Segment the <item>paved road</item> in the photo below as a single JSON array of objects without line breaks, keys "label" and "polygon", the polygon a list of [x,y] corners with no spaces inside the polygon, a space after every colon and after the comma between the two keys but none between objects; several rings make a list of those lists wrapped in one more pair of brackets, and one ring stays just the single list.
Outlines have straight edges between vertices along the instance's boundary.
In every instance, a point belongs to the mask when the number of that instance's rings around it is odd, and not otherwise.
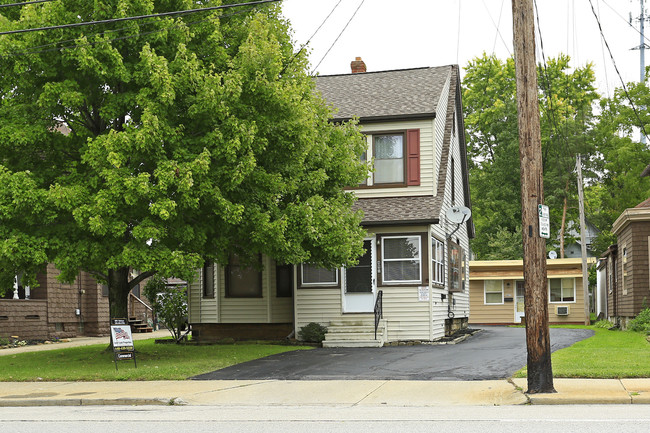
[{"label": "paved road", "polygon": [[[526,365],[525,328],[483,327],[481,331],[463,342],[455,345],[423,345],[357,349],[337,348],[289,352],[237,365],[194,377],[198,380],[222,380],[226,379],[249,380],[273,379],[278,380],[491,380],[507,378]],[[553,328],[551,332],[551,342],[553,351],[569,346],[594,334],[592,330]]]},{"label": "paved road", "polygon": [[549,432],[580,433],[595,431],[608,431],[630,433],[647,433],[650,416],[647,406],[641,405],[610,406],[604,405],[570,406],[466,406],[402,407],[387,405],[369,407],[359,406],[263,406],[245,407],[222,405],[186,407],[171,406],[143,407],[116,406],[108,407],[76,407],[0,408],[0,431],[15,433],[95,433],[136,432],[175,433],[181,432],[204,433],[247,433],[256,432],[281,433],[396,432],[423,433],[436,432],[459,433],[545,433]]}]

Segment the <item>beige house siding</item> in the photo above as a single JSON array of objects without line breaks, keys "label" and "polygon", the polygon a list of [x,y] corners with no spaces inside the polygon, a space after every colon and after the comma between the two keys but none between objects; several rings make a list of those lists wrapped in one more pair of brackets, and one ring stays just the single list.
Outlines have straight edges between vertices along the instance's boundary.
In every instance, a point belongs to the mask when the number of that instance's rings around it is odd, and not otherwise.
[{"label": "beige house siding", "polygon": [[[503,323],[508,324],[515,323],[516,296],[514,282],[523,279],[523,264],[521,260],[510,260],[508,261],[479,261],[471,262],[470,289],[470,323],[475,324]],[[584,295],[582,285],[581,259],[557,259],[547,261],[547,269],[548,279],[559,278],[568,278],[573,280],[574,285],[575,301],[571,302],[550,302],[550,281],[547,286],[549,322],[554,324],[571,323],[584,323],[585,319],[584,306]],[[486,280],[504,281],[504,298],[513,298],[513,302],[504,302],[504,304],[485,304],[484,297],[484,284]],[[569,314],[565,316],[555,314],[558,306],[569,306]],[[506,284],[510,282],[510,287]]]},{"label": "beige house siding", "polygon": [[[470,295],[471,311],[469,319],[469,324],[510,324],[515,322],[515,302],[505,302],[502,304],[485,304],[484,289],[484,280],[472,280],[470,283]],[[506,296],[504,287],[504,297]]]},{"label": "beige house siding", "polygon": [[295,291],[296,305],[295,329],[297,337],[300,328],[312,322],[319,323],[327,327],[331,320],[341,319],[343,317],[342,308],[341,289],[337,287],[333,288],[299,288]]},{"label": "beige house siding", "polygon": [[213,268],[215,273],[215,298],[204,298],[202,289],[203,279],[202,271],[198,270],[196,281],[190,284],[190,323],[291,323],[293,319],[293,297],[277,297],[275,279],[275,262],[265,256],[263,260],[262,283],[262,298],[240,298],[226,297],[225,276],[225,267],[215,264]]}]

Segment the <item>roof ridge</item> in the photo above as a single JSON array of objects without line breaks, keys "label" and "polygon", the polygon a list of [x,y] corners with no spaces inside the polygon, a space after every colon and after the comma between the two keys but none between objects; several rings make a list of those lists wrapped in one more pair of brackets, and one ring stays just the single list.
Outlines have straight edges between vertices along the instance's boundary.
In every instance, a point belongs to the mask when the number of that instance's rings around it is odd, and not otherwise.
[{"label": "roof ridge", "polygon": [[372,71],[355,73],[341,73],[339,74],[317,75],[318,78],[332,77],[345,76],[361,76],[375,74],[397,72],[410,71],[431,69],[435,69],[450,68],[458,65],[450,64],[449,65],[433,66],[418,67],[410,68],[396,69],[376,71]]}]

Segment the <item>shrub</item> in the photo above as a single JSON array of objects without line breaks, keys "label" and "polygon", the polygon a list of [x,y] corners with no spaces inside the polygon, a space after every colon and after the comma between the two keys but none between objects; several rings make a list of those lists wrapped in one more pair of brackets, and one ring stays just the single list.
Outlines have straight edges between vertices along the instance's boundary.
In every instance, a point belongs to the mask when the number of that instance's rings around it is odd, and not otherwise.
[{"label": "shrub", "polygon": [[641,310],[639,314],[632,320],[630,322],[628,328],[629,330],[637,332],[650,332],[650,308],[646,308]]},{"label": "shrub", "polygon": [[325,335],[327,331],[327,327],[315,322],[312,322],[300,328],[299,335],[300,339],[304,341],[316,343],[321,343],[325,339]]},{"label": "shrub", "polygon": [[182,335],[182,331],[185,327],[187,322],[187,295],[185,287],[170,287],[166,285],[166,281],[158,276],[154,276],[146,284],[144,290],[144,294],[150,302],[154,313],[158,319],[171,333],[176,342],[180,342]]},{"label": "shrub", "polygon": [[614,326],[613,323],[607,320],[600,320],[600,321],[595,322],[593,326],[596,328],[604,328],[608,329]]}]

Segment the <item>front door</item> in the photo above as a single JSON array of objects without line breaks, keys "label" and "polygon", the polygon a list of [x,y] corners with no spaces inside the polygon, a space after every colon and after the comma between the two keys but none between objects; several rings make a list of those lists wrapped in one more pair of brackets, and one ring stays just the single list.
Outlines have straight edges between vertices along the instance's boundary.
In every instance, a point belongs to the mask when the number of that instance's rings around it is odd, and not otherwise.
[{"label": "front door", "polygon": [[521,319],[525,316],[524,312],[525,300],[525,294],[524,281],[516,281],[516,287],[515,310],[515,323],[521,323]]},{"label": "front door", "polygon": [[375,280],[375,243],[374,238],[364,240],[364,247],[365,253],[360,257],[356,266],[344,268],[344,280],[342,285],[343,293],[343,312],[348,313],[368,313],[373,312],[374,307],[376,287]]}]

